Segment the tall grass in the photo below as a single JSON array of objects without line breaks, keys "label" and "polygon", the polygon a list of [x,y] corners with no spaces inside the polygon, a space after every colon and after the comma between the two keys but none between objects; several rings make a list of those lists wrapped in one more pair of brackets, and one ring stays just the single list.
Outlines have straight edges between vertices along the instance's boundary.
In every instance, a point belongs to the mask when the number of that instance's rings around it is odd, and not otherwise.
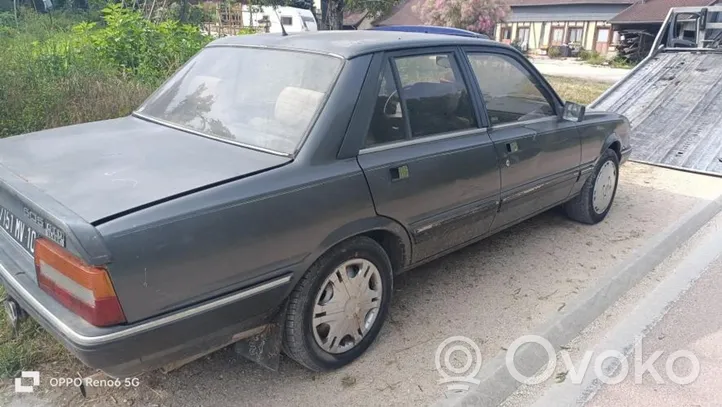
[{"label": "tall grass", "polygon": [[99,14],[85,13],[53,13],[53,17],[24,11],[17,24],[5,14],[0,21],[0,65],[0,137],[8,136],[77,123],[114,118],[128,114],[144,100],[154,88],[210,40],[195,27],[179,24],[175,21],[151,22],[143,18],[141,14],[112,4]]}]

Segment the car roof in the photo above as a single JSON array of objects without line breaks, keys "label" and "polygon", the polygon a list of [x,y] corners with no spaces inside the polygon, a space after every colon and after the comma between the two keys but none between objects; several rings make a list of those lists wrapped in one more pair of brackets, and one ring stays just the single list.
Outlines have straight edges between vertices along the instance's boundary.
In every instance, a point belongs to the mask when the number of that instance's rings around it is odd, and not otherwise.
[{"label": "car roof", "polygon": [[396,31],[405,32],[416,32],[427,33],[444,34],[478,38],[489,39],[487,35],[478,33],[471,31],[457,28],[449,27],[425,25],[393,25],[391,26],[381,26],[370,28],[370,30]]},{"label": "car roof", "polygon": [[505,44],[485,39],[455,35],[414,32],[388,31],[382,30],[348,30],[346,31],[318,31],[295,33],[290,33],[285,36],[279,33],[270,33],[223,37],[215,40],[207,46],[251,46],[281,49],[301,50],[329,54],[333,54],[349,59],[362,55],[382,51],[431,46],[485,45],[508,48]]}]

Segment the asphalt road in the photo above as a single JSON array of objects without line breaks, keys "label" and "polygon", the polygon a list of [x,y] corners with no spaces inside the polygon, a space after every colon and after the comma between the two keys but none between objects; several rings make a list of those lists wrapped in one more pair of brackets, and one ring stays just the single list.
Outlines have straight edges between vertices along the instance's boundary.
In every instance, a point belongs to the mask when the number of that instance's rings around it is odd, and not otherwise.
[{"label": "asphalt road", "polygon": [[[655,353],[660,355],[651,366],[658,372],[662,383],[656,381],[652,373],[645,373],[640,382],[630,379],[619,384],[604,386],[586,406],[593,407],[617,407],[621,405],[632,405],[641,407],[674,406],[718,406],[722,404],[722,300],[722,257],[710,266],[689,292],[680,299],[647,336],[642,349],[642,361],[650,361]],[[694,365],[689,359],[681,358],[674,363],[671,372],[667,368],[667,362],[670,356],[679,351],[689,351],[698,361],[699,370],[695,374]],[[684,383],[695,378],[691,383]],[[719,247],[722,252],[722,244]]]},{"label": "asphalt road", "polygon": [[722,388],[722,348],[720,344],[722,323],[722,304],[718,300],[722,285],[722,215],[718,214],[685,243],[679,246],[657,267],[618,301],[557,353],[555,370],[544,383],[522,386],[501,407],[578,407],[582,406],[601,407],[634,406],[644,407],[671,406],[719,406],[719,395]]},{"label": "asphalt road", "polygon": [[[32,395],[1,394],[0,405],[25,406],[91,405],[178,406],[335,406],[378,405],[411,406],[430,405],[443,396],[446,386],[439,383],[440,376],[435,366],[435,353],[441,342],[452,336],[462,335],[471,339],[479,346],[483,361],[496,355],[500,349],[559,311],[581,291],[595,283],[608,269],[634,253],[635,249],[701,201],[713,199],[722,189],[721,179],[630,163],[622,169],[619,191],[613,208],[605,222],[592,227],[571,222],[555,210],[546,213],[472,246],[415,270],[397,281],[390,317],[375,345],[359,360],[346,368],[327,374],[310,373],[287,359],[282,360],[280,373],[270,372],[235,355],[229,348],[167,374],[157,372],[141,376],[139,388],[99,390],[84,399],[76,389],[49,388],[44,382]],[[40,368],[44,378],[66,374],[72,370],[62,362]]]}]

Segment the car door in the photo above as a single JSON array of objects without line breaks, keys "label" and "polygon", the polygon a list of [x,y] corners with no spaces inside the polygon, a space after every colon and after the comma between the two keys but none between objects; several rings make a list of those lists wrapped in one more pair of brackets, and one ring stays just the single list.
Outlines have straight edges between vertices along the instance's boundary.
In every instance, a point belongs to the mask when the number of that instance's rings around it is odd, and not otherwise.
[{"label": "car door", "polygon": [[473,102],[468,90],[469,72],[462,70],[459,51],[456,47],[399,52],[385,55],[379,70],[378,81],[373,81],[375,100],[372,106],[360,107],[373,110],[364,145],[358,155],[358,161],[367,179],[377,213],[396,220],[405,226],[413,239],[412,259],[419,261],[466,243],[488,232],[498,209],[500,186],[499,169],[495,149],[482,120],[479,104]]},{"label": "car door", "polygon": [[494,230],[529,217],[562,202],[567,199],[578,177],[581,158],[581,140],[575,123],[563,120],[558,113],[562,107],[557,97],[518,54],[500,49],[466,49],[465,53],[481,93],[490,126],[488,133],[494,144],[500,161],[501,175],[501,203],[499,212],[492,226]]}]

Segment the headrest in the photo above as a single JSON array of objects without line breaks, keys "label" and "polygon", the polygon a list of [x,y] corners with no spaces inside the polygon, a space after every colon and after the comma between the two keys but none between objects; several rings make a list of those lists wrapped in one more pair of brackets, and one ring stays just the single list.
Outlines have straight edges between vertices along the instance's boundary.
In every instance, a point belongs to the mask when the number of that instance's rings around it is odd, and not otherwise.
[{"label": "headrest", "polygon": [[276,102],[275,109],[275,119],[285,125],[293,127],[300,126],[306,127],[322,101],[324,93],[307,89],[295,87],[286,87],[280,93]]}]

